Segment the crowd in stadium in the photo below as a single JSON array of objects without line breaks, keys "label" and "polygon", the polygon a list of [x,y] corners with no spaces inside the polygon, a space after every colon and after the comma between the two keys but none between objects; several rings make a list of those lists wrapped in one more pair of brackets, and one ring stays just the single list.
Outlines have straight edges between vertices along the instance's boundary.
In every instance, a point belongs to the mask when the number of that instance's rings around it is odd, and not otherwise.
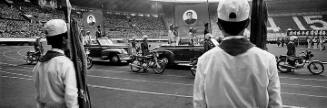
[{"label": "crowd in stadium", "polygon": [[[63,11],[55,10],[57,9],[52,9],[42,8],[37,5],[29,3],[18,3],[10,5],[0,1],[0,37],[11,38],[32,38],[38,36],[43,36],[42,27],[43,23],[51,19],[58,18],[64,19],[64,15]],[[104,28],[106,32],[105,35],[114,38],[120,38],[131,37],[139,35],[140,33],[148,35],[153,38],[167,34],[166,28],[162,18],[155,17],[139,16],[133,16],[113,14],[104,14],[105,19]],[[77,14],[76,12],[72,12],[72,17],[78,20],[79,26],[95,32],[95,28],[87,27],[81,22],[83,21],[81,13]]]}]

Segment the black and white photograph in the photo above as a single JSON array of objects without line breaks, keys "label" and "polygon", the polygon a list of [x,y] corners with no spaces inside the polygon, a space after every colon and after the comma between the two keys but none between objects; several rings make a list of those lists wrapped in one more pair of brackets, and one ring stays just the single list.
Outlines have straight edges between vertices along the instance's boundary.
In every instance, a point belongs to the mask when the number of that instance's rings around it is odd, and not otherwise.
[{"label": "black and white photograph", "polygon": [[0,0],[0,108],[327,108],[327,0],[322,0]]}]

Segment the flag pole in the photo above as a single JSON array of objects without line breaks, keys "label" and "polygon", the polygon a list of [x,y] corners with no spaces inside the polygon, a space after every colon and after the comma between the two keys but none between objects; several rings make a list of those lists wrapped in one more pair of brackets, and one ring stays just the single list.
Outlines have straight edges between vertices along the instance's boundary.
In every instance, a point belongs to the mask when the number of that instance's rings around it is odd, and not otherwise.
[{"label": "flag pole", "polygon": [[[212,31],[211,30],[212,29],[212,24],[211,23],[210,7],[209,6],[210,5],[209,0],[207,0],[208,19],[209,18],[209,22],[208,23],[209,23],[209,27],[211,27],[209,28],[209,33],[212,33]],[[210,29],[211,28],[211,29]]]},{"label": "flag pole", "polygon": [[266,50],[266,45],[267,33],[267,29],[266,25],[268,17],[268,13],[267,8],[265,1],[261,0],[253,0],[252,3],[251,23],[250,41],[258,47]]},{"label": "flag pole", "polygon": [[69,1],[70,0],[64,0],[64,4],[62,0],[61,3],[64,7],[63,7],[65,15],[65,19],[67,23],[67,28],[68,28],[67,32],[68,38],[67,46],[69,50],[67,55],[72,61],[74,65],[76,77],[77,86],[78,92],[77,90],[78,95],[77,100],[78,100],[79,108],[91,108],[91,104],[90,100],[89,95],[87,84],[85,80],[86,72],[87,71],[86,66],[86,57],[84,49],[84,46],[82,45],[79,33],[78,24],[77,26],[77,21],[71,19],[71,11],[72,7]]}]

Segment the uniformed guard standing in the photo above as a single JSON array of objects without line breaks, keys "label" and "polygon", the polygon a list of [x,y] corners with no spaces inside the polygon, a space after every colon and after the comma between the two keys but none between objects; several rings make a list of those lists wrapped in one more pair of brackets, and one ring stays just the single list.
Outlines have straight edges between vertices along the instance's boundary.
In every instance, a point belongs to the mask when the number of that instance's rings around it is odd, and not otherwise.
[{"label": "uniformed guard standing", "polygon": [[218,5],[217,12],[218,20],[217,24],[225,37],[218,47],[213,48],[200,56],[198,60],[195,78],[194,82],[193,97],[194,108],[282,108],[280,85],[275,56],[268,52],[253,45],[243,34],[244,31],[250,22],[249,16],[250,8],[248,0],[220,0]]},{"label": "uniformed guard standing", "polygon": [[45,55],[41,57],[39,61],[33,70],[33,79],[35,84],[36,90],[36,94],[37,108],[79,108],[77,97],[78,96],[77,91],[78,91],[77,86],[75,73],[75,69],[73,63],[69,58],[65,56],[64,52],[67,48],[67,27],[65,21],[61,19],[52,19],[46,23],[44,27],[45,31],[46,37],[48,44],[52,46],[52,49],[48,51]]}]

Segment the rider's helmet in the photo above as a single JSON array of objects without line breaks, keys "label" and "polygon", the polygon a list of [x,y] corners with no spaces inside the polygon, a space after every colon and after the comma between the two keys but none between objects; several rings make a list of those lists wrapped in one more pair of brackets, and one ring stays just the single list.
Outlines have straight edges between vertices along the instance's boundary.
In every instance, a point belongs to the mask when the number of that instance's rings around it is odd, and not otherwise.
[{"label": "rider's helmet", "polygon": [[144,39],[142,40],[147,40],[148,38],[147,34],[146,36],[145,34],[142,38]]}]

